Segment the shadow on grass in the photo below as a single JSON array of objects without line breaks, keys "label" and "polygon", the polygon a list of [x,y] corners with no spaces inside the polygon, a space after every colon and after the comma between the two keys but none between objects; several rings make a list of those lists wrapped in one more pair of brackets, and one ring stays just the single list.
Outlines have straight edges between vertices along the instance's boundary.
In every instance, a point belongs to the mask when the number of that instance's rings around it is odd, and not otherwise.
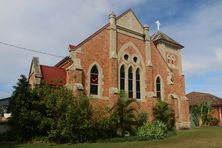
[{"label": "shadow on grass", "polygon": [[0,148],[18,148],[18,144],[14,143],[0,143]]}]

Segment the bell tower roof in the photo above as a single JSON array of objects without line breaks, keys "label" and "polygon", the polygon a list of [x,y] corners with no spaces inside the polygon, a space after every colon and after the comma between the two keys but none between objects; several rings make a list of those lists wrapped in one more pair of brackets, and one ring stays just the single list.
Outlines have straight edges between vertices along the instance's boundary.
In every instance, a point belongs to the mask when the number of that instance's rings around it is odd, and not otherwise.
[{"label": "bell tower roof", "polygon": [[164,33],[160,31],[158,31],[151,36],[151,40],[156,44],[161,43],[159,42],[163,42],[180,48],[181,49],[185,47],[179,43]]}]

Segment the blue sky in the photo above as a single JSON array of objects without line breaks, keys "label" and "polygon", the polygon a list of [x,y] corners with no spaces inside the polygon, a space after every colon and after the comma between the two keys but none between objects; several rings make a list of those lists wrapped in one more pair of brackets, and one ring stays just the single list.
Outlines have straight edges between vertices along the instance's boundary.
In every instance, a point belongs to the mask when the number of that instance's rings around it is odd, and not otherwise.
[{"label": "blue sky", "polygon": [[[68,55],[67,45],[71,43],[77,44],[108,22],[108,15],[112,10],[118,15],[131,7],[141,22],[150,26],[150,34],[154,33],[156,30],[155,20],[159,19],[161,23],[160,30],[178,41],[186,47],[182,50],[183,70],[185,75],[186,85],[186,92],[196,91],[207,92],[222,97],[222,21],[221,17],[222,11],[222,1],[216,0],[120,0],[77,0],[73,1],[65,0],[61,1],[47,0],[22,0],[18,1],[8,0],[1,0],[0,5],[0,18],[1,22],[0,33],[0,41],[36,49],[63,56]],[[28,75],[32,56],[39,56],[41,64],[52,65],[59,61],[59,58],[51,57],[44,55],[23,51],[10,47],[5,46],[0,44],[0,98],[11,96],[13,86],[15,85],[20,74]]]}]

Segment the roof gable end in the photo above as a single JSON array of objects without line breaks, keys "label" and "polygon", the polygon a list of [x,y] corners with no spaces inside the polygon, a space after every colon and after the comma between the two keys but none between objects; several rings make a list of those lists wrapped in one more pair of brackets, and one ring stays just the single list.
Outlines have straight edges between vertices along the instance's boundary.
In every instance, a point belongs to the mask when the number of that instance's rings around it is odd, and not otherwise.
[{"label": "roof gable end", "polygon": [[33,57],[31,64],[30,70],[29,73],[29,77],[33,72],[35,76],[38,77],[42,77],[41,70],[40,72],[39,58],[37,57]]},{"label": "roof gable end", "polygon": [[119,16],[118,16],[116,21],[117,25],[118,26],[119,26],[135,31],[141,33],[143,33],[143,27],[139,20],[136,16],[132,10],[133,9],[130,9],[126,11]]},{"label": "roof gable end", "polygon": [[179,43],[164,33],[160,31],[158,31],[151,36],[151,40],[156,44],[157,44],[162,41],[166,43],[171,44],[180,48],[184,48],[184,46]]}]

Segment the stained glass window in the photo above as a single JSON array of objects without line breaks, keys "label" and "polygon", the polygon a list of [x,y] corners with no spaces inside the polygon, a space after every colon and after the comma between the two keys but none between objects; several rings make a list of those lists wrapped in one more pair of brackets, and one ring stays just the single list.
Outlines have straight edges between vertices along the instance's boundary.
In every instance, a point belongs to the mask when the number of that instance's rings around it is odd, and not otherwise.
[{"label": "stained glass window", "polygon": [[161,84],[160,77],[157,77],[156,82],[156,95],[158,99],[161,99]]},{"label": "stained glass window", "polygon": [[136,98],[139,99],[140,99],[140,72],[139,67],[136,71]]},{"label": "stained glass window", "polygon": [[99,75],[98,70],[96,65],[94,65],[91,70],[90,75],[90,94],[92,94],[97,95],[98,93],[98,73]]},{"label": "stained glass window", "polygon": [[123,64],[120,69],[120,90],[124,90],[125,88],[125,69]]},{"label": "stained glass window", "polygon": [[130,67],[128,71],[128,97],[131,98],[133,97],[133,76],[132,67]]}]

